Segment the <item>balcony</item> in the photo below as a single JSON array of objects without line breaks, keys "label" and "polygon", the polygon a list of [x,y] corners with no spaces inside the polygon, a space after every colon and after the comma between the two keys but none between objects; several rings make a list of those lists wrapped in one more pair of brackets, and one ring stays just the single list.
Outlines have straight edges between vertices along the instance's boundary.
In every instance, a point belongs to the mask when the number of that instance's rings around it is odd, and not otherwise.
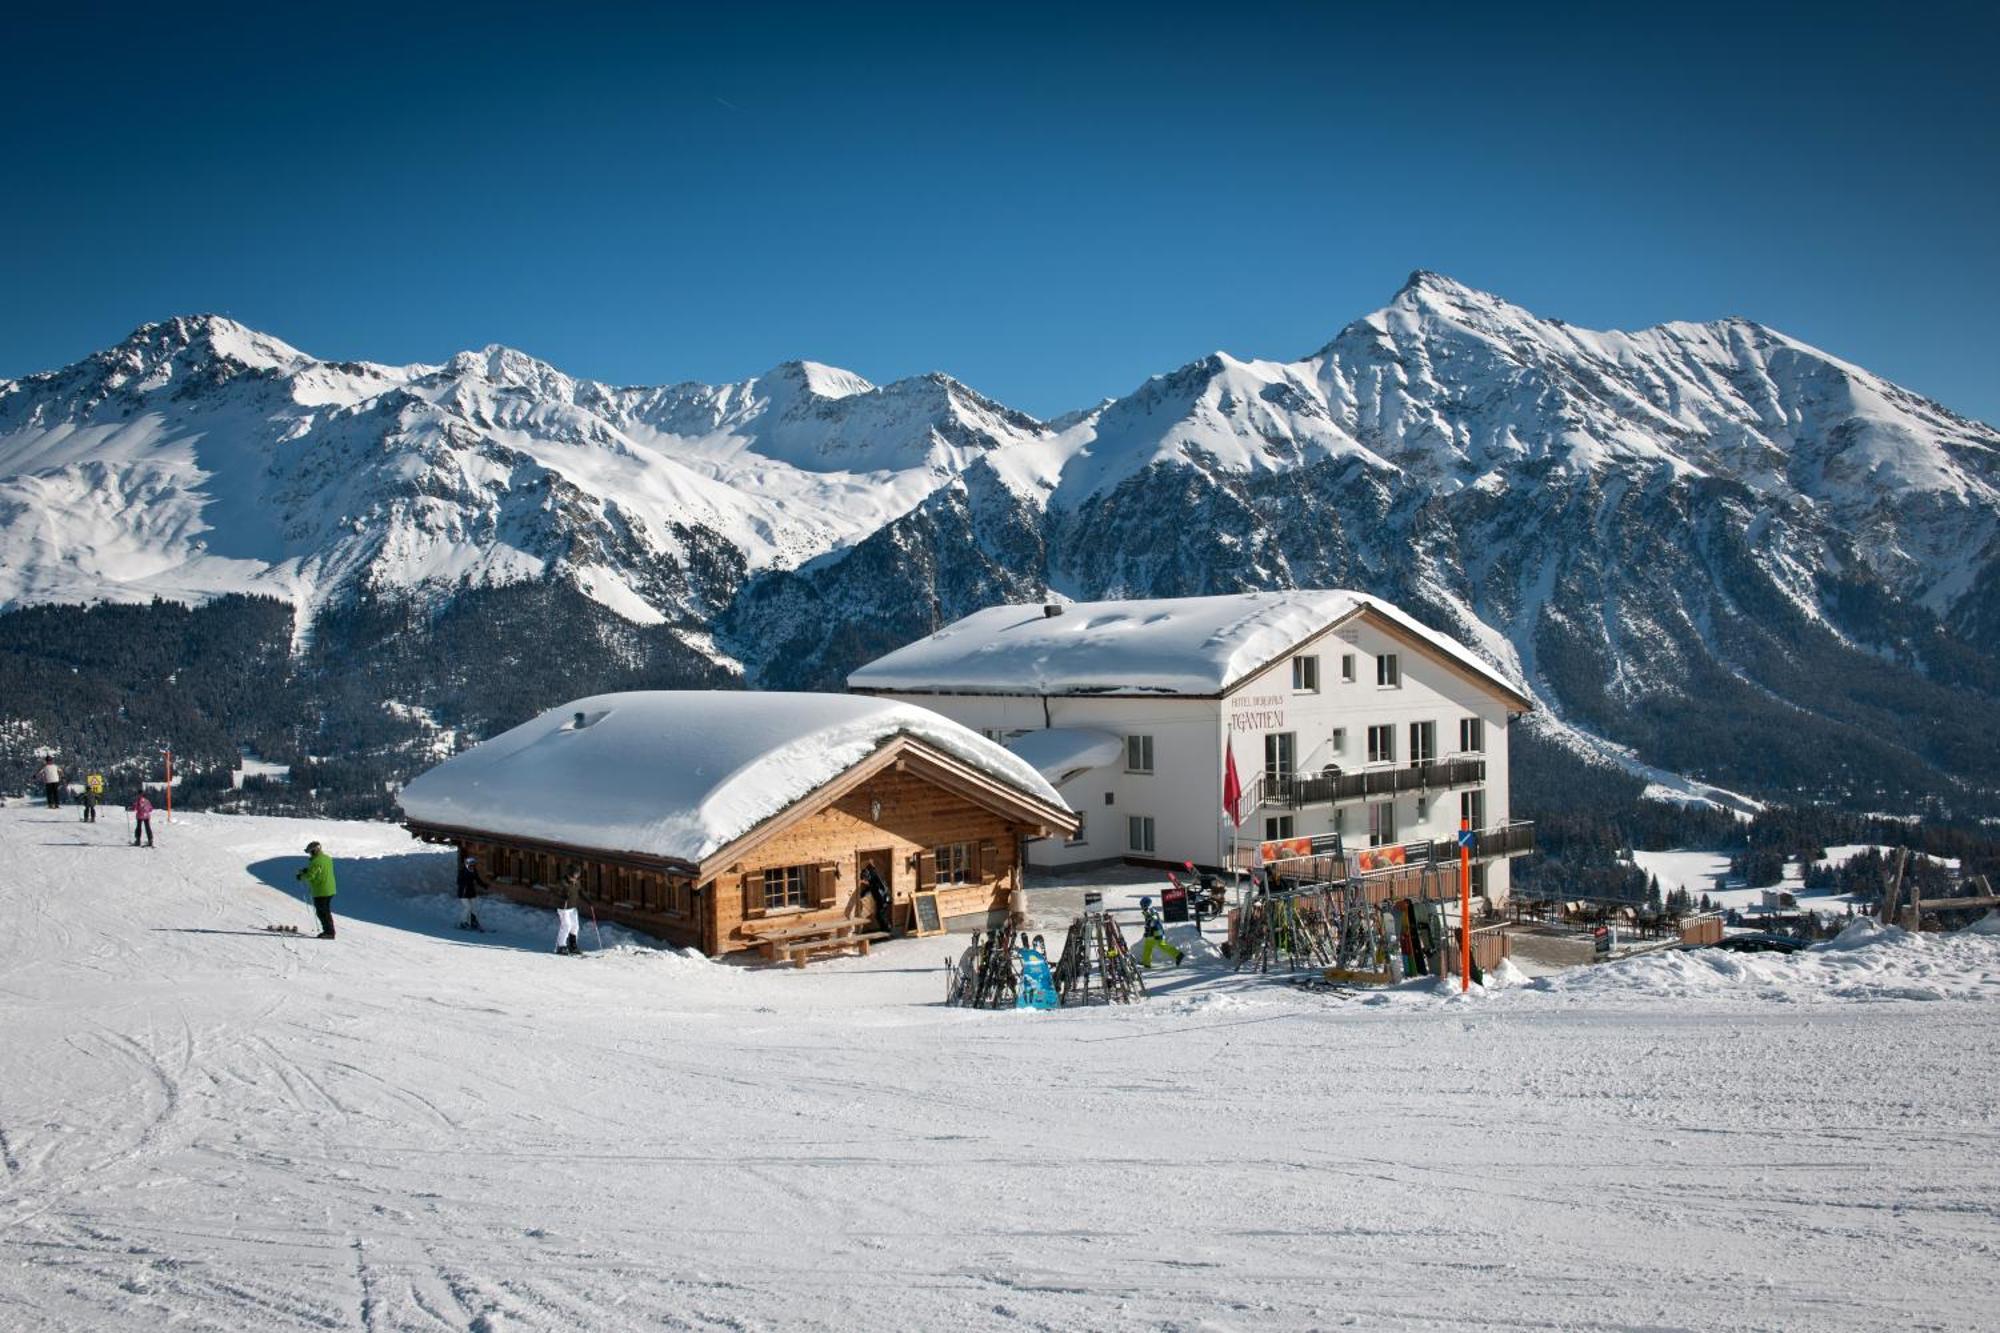
[{"label": "balcony", "polygon": [[1485,778],[1486,762],[1483,758],[1462,757],[1422,762],[1402,767],[1382,767],[1342,773],[1282,777],[1267,774],[1261,785],[1264,804],[1293,809],[1364,801],[1414,791],[1451,789],[1481,783]]},{"label": "balcony", "polygon": [[[1535,850],[1534,824],[1530,821],[1521,821],[1474,831],[1474,841],[1471,851],[1473,859],[1481,860],[1530,854]],[[1458,845],[1455,839],[1441,839],[1434,844],[1433,856],[1441,860],[1457,860]]]},{"label": "balcony", "polygon": [[[1370,878],[1377,875],[1418,870],[1430,864],[1449,870],[1459,861],[1459,846],[1455,837],[1378,847],[1342,848],[1337,838],[1331,835],[1292,842],[1313,844],[1312,851],[1278,850],[1268,861],[1261,858],[1273,848],[1289,848],[1287,843],[1239,844],[1232,868],[1246,870],[1261,864],[1269,872],[1299,880],[1322,881]],[[1472,831],[1471,859],[1480,862],[1529,854],[1535,851],[1534,823],[1519,821]]]}]

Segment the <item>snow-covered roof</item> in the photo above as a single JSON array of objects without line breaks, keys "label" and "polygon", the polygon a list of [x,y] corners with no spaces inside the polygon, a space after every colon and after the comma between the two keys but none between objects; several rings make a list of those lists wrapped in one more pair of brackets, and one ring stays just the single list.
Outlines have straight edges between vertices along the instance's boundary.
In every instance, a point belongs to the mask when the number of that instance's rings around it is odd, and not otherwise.
[{"label": "snow-covered roof", "polygon": [[1520,688],[1458,641],[1426,627],[1392,604],[1368,594],[1344,590],[1297,590],[1202,597],[1069,603],[1051,617],[1041,605],[1006,605],[981,610],[852,672],[847,683],[856,690],[1036,694],[1127,694],[1216,695],[1231,687],[1313,635],[1364,610],[1372,610],[1511,696],[1523,697]]},{"label": "snow-covered roof", "polygon": [[698,863],[867,757],[897,735],[906,734],[1040,802],[1066,810],[1063,800],[1028,763],[962,725],[921,707],[852,695],[742,691],[646,691],[598,695],[562,705],[456,756],[406,785],[400,802],[411,821],[446,828],[505,831],[521,838]]},{"label": "snow-covered roof", "polygon": [[1121,735],[1090,728],[1047,728],[1027,732],[1006,742],[1007,749],[1031,765],[1050,782],[1059,783],[1074,775],[1118,761],[1124,755],[1125,743]]}]

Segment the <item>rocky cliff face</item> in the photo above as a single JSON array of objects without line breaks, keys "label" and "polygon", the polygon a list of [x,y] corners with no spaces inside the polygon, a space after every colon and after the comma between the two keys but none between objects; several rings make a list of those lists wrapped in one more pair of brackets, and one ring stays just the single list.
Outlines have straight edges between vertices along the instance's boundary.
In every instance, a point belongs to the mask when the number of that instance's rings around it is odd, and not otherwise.
[{"label": "rocky cliff face", "polygon": [[[836,687],[851,667],[982,605],[1044,596],[1173,595],[1282,586],[1353,586],[1392,598],[1476,646],[1537,696],[1543,736],[1638,767],[1645,762],[1728,785],[1902,810],[1929,795],[1983,811],[2000,776],[1991,712],[2000,693],[1999,432],[1746,320],[1601,334],[1550,320],[1422,272],[1390,303],[1296,363],[1207,357],[1088,412],[1042,424],[938,374],[879,388],[831,367],[793,362],[740,385],[623,389],[579,380],[496,347],[429,368],[325,363],[225,320],[174,320],[56,374],[0,385],[0,595],[8,604],[268,592],[294,604],[301,661],[322,633],[358,651],[407,618],[470,627],[510,606],[568,626],[576,665],[547,684],[746,675],[762,685]],[[412,661],[402,690],[416,706],[471,710],[481,729],[531,701],[483,708],[477,687],[447,695]]]}]

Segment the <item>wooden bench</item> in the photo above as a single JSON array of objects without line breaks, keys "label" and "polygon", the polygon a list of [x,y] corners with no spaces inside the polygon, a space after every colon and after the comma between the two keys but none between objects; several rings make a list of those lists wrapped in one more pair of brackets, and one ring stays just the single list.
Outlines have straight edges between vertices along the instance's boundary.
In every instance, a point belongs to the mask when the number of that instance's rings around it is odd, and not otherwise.
[{"label": "wooden bench", "polygon": [[869,954],[872,942],[890,937],[884,932],[860,932],[856,921],[807,923],[754,932],[757,947],[767,961],[787,962],[801,969],[812,957],[854,949],[864,956]]}]

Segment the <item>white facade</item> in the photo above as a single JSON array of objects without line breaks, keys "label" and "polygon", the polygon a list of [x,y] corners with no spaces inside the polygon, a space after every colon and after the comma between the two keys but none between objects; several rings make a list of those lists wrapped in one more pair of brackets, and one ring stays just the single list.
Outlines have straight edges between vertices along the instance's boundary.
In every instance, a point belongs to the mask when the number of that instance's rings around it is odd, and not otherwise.
[{"label": "white facade", "polygon": [[[1036,684],[1049,693],[1003,693],[990,682],[972,690],[941,665],[938,691],[916,690],[890,654],[881,673],[865,667],[850,677],[851,687],[925,706],[1001,741],[1044,728],[1096,729],[1128,738],[1123,759],[1064,778],[1057,791],[1086,821],[1076,841],[1031,843],[1031,864],[1041,868],[1130,859],[1224,864],[1235,843],[1340,832],[1349,848],[1452,838],[1464,816],[1478,829],[1509,822],[1507,724],[1528,702],[1488,668],[1470,669],[1463,648],[1447,652],[1400,615],[1392,618],[1363,605],[1347,609],[1214,693],[1061,693],[1060,664]],[[1308,776],[1332,768],[1348,774],[1410,767],[1415,760],[1483,759],[1482,778],[1365,800],[1311,802],[1295,810],[1279,798],[1253,806],[1266,773]],[[1243,826],[1235,830],[1222,812],[1224,743],[1231,745],[1246,800]],[[1507,862],[1497,857],[1482,869],[1485,891],[1498,903],[1508,892]],[[1092,603],[1064,607],[1062,616],[1091,616]],[[897,681],[895,688],[871,688],[870,675]],[[1155,604],[1164,607],[1224,599],[1176,599]]]}]

